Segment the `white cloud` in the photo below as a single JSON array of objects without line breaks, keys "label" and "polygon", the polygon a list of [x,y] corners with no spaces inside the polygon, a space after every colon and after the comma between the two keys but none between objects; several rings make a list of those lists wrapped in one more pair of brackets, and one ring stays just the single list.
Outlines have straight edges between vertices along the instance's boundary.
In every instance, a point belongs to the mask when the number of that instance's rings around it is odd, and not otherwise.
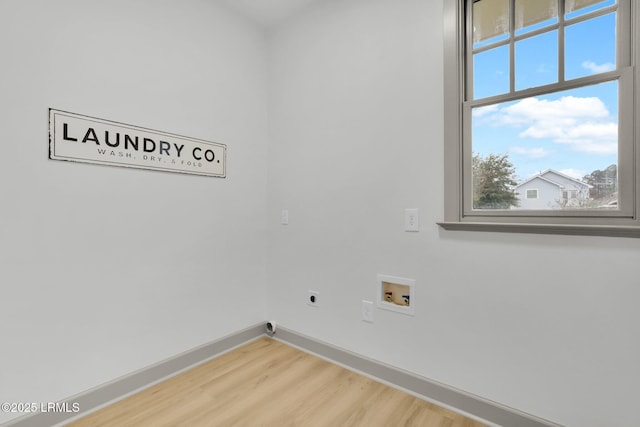
[{"label": "white cloud", "polygon": [[590,70],[593,74],[597,74],[609,71],[615,70],[616,67],[615,64],[611,63],[596,64],[595,62],[591,61],[585,61],[581,64],[583,68]]},{"label": "white cloud", "polygon": [[586,97],[582,98],[571,96],[566,96],[556,100],[552,101],[535,98],[527,98],[522,100],[517,103],[503,109],[502,111],[512,123],[523,124],[531,123],[560,124],[569,124],[574,123],[578,120],[593,119],[598,119],[608,117],[609,113],[603,102],[598,97]]},{"label": "white cloud", "polygon": [[572,144],[576,150],[588,153],[597,154],[616,154],[618,145],[617,141],[618,127],[615,123],[583,123],[573,128],[567,129],[564,135],[555,138],[556,142],[563,144]]},{"label": "white cloud", "polygon": [[510,147],[508,151],[511,153],[522,155],[534,159],[539,159],[547,157],[552,154],[552,152],[542,147],[533,147],[531,148],[515,146],[516,147]]},{"label": "white cloud", "polygon": [[612,154],[617,152],[618,140],[618,127],[602,100],[596,97],[582,97],[567,96],[554,100],[543,100],[536,98],[527,98],[506,107],[484,114],[483,122],[489,123],[496,127],[507,126],[518,128],[525,128],[519,134],[519,138],[548,139],[559,144],[567,144],[577,151],[594,154]]}]

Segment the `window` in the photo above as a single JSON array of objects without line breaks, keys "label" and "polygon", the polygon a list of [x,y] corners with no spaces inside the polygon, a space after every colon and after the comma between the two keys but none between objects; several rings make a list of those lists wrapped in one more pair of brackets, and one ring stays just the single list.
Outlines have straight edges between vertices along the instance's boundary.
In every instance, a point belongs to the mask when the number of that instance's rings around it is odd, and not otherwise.
[{"label": "window", "polygon": [[[448,229],[640,236],[638,181],[639,148],[634,125],[640,118],[635,108],[637,98],[634,81],[640,77],[634,63],[640,52],[634,33],[640,20],[640,7],[630,0],[443,0],[445,13],[445,222],[439,224]],[[525,188],[535,182],[544,187],[543,192]],[[545,198],[537,203],[524,203],[529,199]]]}]

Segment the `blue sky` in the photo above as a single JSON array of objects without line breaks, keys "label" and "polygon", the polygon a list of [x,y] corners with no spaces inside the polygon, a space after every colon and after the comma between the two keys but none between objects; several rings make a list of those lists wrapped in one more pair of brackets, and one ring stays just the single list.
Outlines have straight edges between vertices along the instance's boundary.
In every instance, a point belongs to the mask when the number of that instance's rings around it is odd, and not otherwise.
[{"label": "blue sky", "polygon": [[[614,81],[593,86],[478,108],[473,110],[473,152],[485,156],[491,153],[507,154],[516,168],[517,179],[523,180],[541,171],[551,168],[579,178],[597,169],[601,170],[612,164],[617,164],[618,83]],[[610,14],[567,27],[565,37],[565,79],[571,79],[600,73],[615,69],[615,14]],[[516,43],[515,72],[516,90],[557,82],[558,73],[557,46],[557,30]],[[478,98],[508,92],[509,81],[508,48],[504,47],[477,54],[474,59],[474,96]],[[614,4],[616,0],[606,0],[593,7],[584,9],[580,13]]]}]

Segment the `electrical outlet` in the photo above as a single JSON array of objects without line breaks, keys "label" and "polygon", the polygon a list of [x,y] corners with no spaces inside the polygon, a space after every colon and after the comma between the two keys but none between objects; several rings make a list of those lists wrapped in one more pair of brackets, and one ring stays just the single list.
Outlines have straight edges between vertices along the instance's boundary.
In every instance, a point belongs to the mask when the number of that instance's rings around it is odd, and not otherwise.
[{"label": "electrical outlet", "polygon": [[319,305],[319,291],[309,290],[308,293],[307,300],[307,304],[314,307],[318,307]]},{"label": "electrical outlet", "polygon": [[374,321],[374,305],[372,301],[362,300],[362,320],[366,322],[373,323]]},{"label": "electrical outlet", "polygon": [[419,209],[405,209],[405,231],[410,232],[419,232],[420,228],[419,219]]}]

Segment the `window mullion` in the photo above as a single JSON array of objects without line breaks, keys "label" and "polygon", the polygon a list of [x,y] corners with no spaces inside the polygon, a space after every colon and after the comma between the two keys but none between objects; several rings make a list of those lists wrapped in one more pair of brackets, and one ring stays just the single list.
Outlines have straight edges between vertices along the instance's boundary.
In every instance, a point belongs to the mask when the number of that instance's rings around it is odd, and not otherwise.
[{"label": "window mullion", "polygon": [[510,79],[510,86],[509,93],[512,94],[515,92],[515,75],[516,71],[515,66],[515,0],[510,0],[509,15],[509,65],[510,71],[509,75]]},{"label": "window mullion", "polygon": [[558,82],[562,84],[565,80],[565,0],[558,0],[558,20],[559,24],[558,33]]},{"label": "window mullion", "polygon": [[[466,48],[465,52],[466,64],[465,72],[466,76],[465,80],[464,97],[466,101],[473,99],[474,87],[474,80],[473,76],[474,68],[473,34],[473,19],[467,19],[465,23],[465,39],[464,44]],[[473,1],[465,1],[465,16],[469,16],[473,18]]]}]

